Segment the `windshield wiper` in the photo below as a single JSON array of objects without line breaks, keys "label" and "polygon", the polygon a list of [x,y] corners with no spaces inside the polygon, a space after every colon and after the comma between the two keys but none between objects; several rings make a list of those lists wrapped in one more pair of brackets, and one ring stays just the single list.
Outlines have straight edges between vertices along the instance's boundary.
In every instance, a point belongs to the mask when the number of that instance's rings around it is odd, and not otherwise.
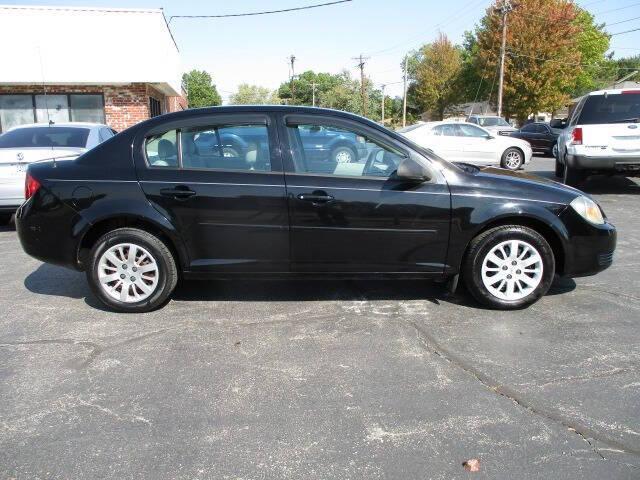
[{"label": "windshield wiper", "polygon": [[616,120],[611,121],[610,123],[637,123],[640,121],[640,117],[635,117],[631,118]]}]

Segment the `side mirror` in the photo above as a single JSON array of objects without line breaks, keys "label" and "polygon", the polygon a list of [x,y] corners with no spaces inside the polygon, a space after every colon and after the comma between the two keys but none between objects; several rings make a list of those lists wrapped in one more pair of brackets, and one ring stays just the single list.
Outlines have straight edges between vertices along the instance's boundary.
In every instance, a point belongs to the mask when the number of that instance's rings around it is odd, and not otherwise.
[{"label": "side mirror", "polygon": [[399,165],[397,169],[396,176],[400,179],[413,182],[425,182],[431,179],[429,172],[425,168],[425,167],[412,158],[405,158]]}]

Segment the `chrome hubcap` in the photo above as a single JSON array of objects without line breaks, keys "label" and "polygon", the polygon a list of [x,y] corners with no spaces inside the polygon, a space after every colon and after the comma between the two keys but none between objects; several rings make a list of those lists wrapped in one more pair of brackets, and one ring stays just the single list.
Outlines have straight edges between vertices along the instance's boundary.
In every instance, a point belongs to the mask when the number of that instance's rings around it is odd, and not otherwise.
[{"label": "chrome hubcap", "polygon": [[520,240],[509,240],[501,243],[494,247],[486,256],[483,262],[481,276],[484,285],[492,295],[502,300],[513,301],[524,298],[533,292],[538,286],[542,280],[543,266],[541,255],[531,244]]},{"label": "chrome hubcap", "polygon": [[104,252],[100,258],[98,265],[98,275],[101,287],[111,297],[124,303],[134,303],[147,299],[156,289],[158,285],[159,271],[156,261],[147,250],[137,245],[129,243],[122,243],[111,247]]},{"label": "chrome hubcap", "polygon": [[335,159],[337,163],[350,163],[352,160],[352,155],[349,151],[345,150],[341,150],[335,155]]},{"label": "chrome hubcap", "polygon": [[514,151],[510,151],[506,156],[505,162],[506,166],[510,169],[515,169],[519,168],[521,161],[521,157],[520,153]]}]

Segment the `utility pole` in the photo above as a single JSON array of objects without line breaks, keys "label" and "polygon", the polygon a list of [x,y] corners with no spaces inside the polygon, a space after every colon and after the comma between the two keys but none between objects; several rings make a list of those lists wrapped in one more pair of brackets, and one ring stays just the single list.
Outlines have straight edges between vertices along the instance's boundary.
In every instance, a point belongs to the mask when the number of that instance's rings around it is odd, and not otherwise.
[{"label": "utility pole", "polygon": [[317,83],[316,85],[315,81],[313,82],[312,83],[312,106],[315,107],[316,105],[315,97],[316,87]]},{"label": "utility pole", "polygon": [[381,88],[382,92],[381,115],[381,123],[384,127],[385,117],[385,89],[386,85],[382,83]]},{"label": "utility pole", "polygon": [[365,83],[364,68],[366,61],[370,57],[364,57],[361,53],[358,57],[351,58],[354,60],[358,60],[359,62],[357,66],[360,68],[361,78],[361,88],[362,112],[363,116],[367,117],[367,104]]},{"label": "utility pole", "polygon": [[403,99],[403,113],[402,122],[403,128],[406,127],[406,122],[407,100],[407,86],[408,64],[408,55],[406,55],[404,63],[404,81],[403,92],[404,90]]},{"label": "utility pole", "polygon": [[294,82],[295,74],[295,68],[294,66],[296,58],[293,54],[289,57],[290,63],[291,74],[290,83],[291,94],[292,98],[291,103],[295,105],[295,86]]},{"label": "utility pole", "polygon": [[502,39],[500,57],[500,68],[498,92],[498,101],[497,112],[498,116],[502,116],[503,95],[504,77],[504,72],[506,49],[507,21],[508,13],[513,10],[513,7],[510,0],[502,0],[502,4],[499,10],[502,15]]}]

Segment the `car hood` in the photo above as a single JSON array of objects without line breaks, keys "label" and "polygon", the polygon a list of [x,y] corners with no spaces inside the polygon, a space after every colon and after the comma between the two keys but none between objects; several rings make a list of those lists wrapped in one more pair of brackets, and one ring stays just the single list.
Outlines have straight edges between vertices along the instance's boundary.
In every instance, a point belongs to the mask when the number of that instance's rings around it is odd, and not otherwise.
[{"label": "car hood", "polygon": [[87,150],[83,148],[75,148],[71,147],[65,148],[37,147],[29,147],[25,148],[0,148],[0,164],[29,163],[48,159],[77,157]]},{"label": "car hood", "polygon": [[515,171],[492,167],[476,168],[465,165],[464,170],[470,182],[465,182],[469,187],[477,192],[480,196],[484,194],[508,198],[532,200],[563,204],[568,204],[579,195],[586,195],[581,191],[544,177],[527,172]]}]

